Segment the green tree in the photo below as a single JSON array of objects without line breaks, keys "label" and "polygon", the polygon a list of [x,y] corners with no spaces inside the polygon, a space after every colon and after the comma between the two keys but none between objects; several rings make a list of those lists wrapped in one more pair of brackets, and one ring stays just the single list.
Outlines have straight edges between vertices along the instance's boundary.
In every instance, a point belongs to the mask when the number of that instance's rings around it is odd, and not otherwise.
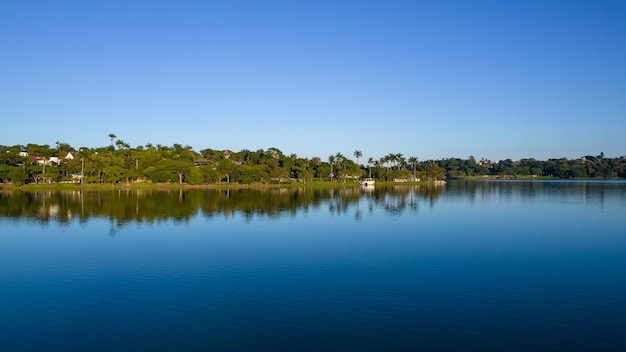
[{"label": "green tree", "polygon": [[110,165],[103,168],[103,178],[104,182],[111,183],[116,183],[121,181],[125,176],[125,170],[121,167],[117,165]]},{"label": "green tree", "polygon": [[169,160],[166,165],[167,168],[177,174],[179,180],[179,184],[182,184],[185,174],[194,166],[193,162],[192,162],[185,160]]},{"label": "green tree", "polygon": [[443,169],[434,163],[432,162],[428,162],[430,163],[427,163],[423,172],[424,177],[423,178],[427,180],[431,180],[435,181],[441,179],[445,179],[445,173],[444,169]]},{"label": "green tree", "polygon": [[5,183],[10,177],[10,173],[12,170],[13,166],[8,165],[1,163],[0,164],[0,182]]},{"label": "green tree", "polygon": [[25,173],[24,168],[21,166],[16,166],[11,168],[8,174],[8,178],[10,179],[12,184],[19,186],[23,185],[27,177]]},{"label": "green tree", "polygon": [[37,184],[39,181],[39,176],[43,171],[43,165],[40,165],[36,163],[29,165],[26,169],[27,175],[29,175]]},{"label": "green tree", "polygon": [[204,176],[202,172],[199,167],[192,167],[189,171],[185,176],[185,181],[190,184],[193,185],[197,185],[203,183]]},{"label": "green tree", "polygon": [[220,161],[218,166],[218,170],[222,176],[221,177],[221,178],[225,178],[227,183],[230,183],[231,176],[235,170],[236,164],[229,159],[224,159]]},{"label": "green tree", "polygon": [[208,166],[201,166],[198,168],[202,171],[204,181],[210,183],[217,183],[220,179],[221,178],[220,173],[215,166],[211,165],[206,165]]},{"label": "green tree", "polygon": [[147,166],[143,171],[144,177],[147,179],[154,181],[154,176],[158,170],[157,169],[155,166]]}]

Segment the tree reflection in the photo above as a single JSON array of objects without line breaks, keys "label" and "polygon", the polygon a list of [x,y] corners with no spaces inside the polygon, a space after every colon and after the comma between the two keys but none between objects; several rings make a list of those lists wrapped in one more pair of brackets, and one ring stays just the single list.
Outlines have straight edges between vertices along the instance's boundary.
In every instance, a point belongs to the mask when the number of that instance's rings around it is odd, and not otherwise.
[{"label": "tree reflection", "polygon": [[42,222],[55,221],[63,223],[77,220],[82,222],[92,218],[107,218],[116,228],[132,222],[150,224],[162,221],[186,222],[198,214],[208,218],[219,217],[230,218],[236,214],[242,216],[247,222],[257,218],[277,219],[286,216],[295,216],[300,213],[327,208],[331,214],[340,216],[350,215],[359,221],[364,215],[362,208],[369,210],[366,214],[372,215],[375,208],[380,208],[393,214],[399,214],[408,209],[416,210],[420,201],[427,201],[431,203],[444,191],[446,187],[420,186],[394,186],[369,189],[355,187],[335,188],[297,188],[293,189],[281,188],[260,189],[166,190],[83,190],[61,191],[0,191],[0,217],[35,219]]}]

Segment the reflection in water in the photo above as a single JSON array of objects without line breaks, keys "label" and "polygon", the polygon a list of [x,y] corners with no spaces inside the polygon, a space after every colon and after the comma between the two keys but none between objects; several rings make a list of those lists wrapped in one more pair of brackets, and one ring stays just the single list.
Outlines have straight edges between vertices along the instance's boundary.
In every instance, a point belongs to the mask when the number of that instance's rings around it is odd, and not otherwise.
[{"label": "reflection in water", "polygon": [[84,222],[91,217],[104,217],[119,226],[132,222],[149,223],[171,220],[186,222],[199,213],[207,217],[221,216],[227,219],[236,214],[241,215],[248,222],[256,218],[276,219],[326,207],[331,215],[352,216],[358,221],[365,216],[372,216],[375,209],[382,209],[390,215],[400,215],[406,212],[418,212],[421,203],[433,208],[444,193],[446,198],[464,198],[472,205],[477,201],[485,202],[497,198],[503,201],[521,199],[531,202],[538,197],[557,197],[603,206],[606,194],[623,195],[626,191],[626,182],[601,182],[597,181],[571,182],[537,181],[531,182],[509,181],[482,182],[478,181],[453,181],[444,186],[428,185],[411,186],[403,185],[393,186],[326,188],[287,188],[212,190],[128,190],[16,191],[0,191],[0,217],[16,218],[23,217],[43,222],[54,220],[62,223],[77,219]]},{"label": "reflection in water", "polygon": [[511,201],[522,198],[531,201],[540,197],[549,197],[566,201],[573,201],[591,205],[598,205],[603,209],[607,195],[618,196],[626,196],[626,182],[619,180],[610,181],[598,180],[560,181],[461,181],[449,182],[446,189],[447,197],[465,196],[472,205],[476,200],[487,201],[497,198]]},{"label": "reflection in water", "polygon": [[246,221],[252,221],[255,217],[275,219],[288,215],[294,216],[299,212],[328,207],[329,212],[334,215],[346,215],[353,214],[356,220],[363,218],[362,206],[366,206],[371,215],[374,206],[380,206],[391,213],[399,214],[408,209],[417,210],[420,200],[427,201],[432,207],[436,198],[444,192],[446,187],[428,186],[403,186],[366,188],[350,187],[325,189],[307,188],[288,189],[284,188],[213,190],[115,190],[32,191],[16,191],[0,193],[0,217],[25,217],[45,222],[53,220],[60,222],[68,222],[74,219],[85,221],[91,217],[105,217],[120,226],[130,222],[151,223],[170,219],[187,222],[196,214],[200,213],[207,217],[222,216],[227,219],[236,214],[242,215]]}]

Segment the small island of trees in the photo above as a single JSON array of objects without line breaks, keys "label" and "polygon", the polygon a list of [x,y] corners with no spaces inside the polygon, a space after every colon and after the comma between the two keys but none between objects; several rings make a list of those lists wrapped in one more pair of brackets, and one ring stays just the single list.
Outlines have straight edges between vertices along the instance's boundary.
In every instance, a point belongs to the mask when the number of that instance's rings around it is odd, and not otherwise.
[{"label": "small island of trees", "polygon": [[143,146],[132,147],[114,134],[109,134],[111,145],[95,148],[85,147],[75,148],[65,143],[56,142],[55,146],[34,144],[7,146],[0,145],[0,181],[18,186],[28,183],[81,183],[85,184],[120,183],[171,183],[195,185],[208,184],[273,184],[320,181],[344,183],[358,182],[362,177],[369,177],[384,182],[404,182],[433,181],[457,178],[497,178],[504,179],[527,178],[556,178],[561,179],[584,178],[626,178],[626,157],[605,158],[603,152],[596,156],[589,155],[574,159],[561,158],[544,161],[532,159],[490,161],[485,159],[476,160],[472,155],[467,159],[451,158],[421,161],[416,156],[406,157],[400,153],[387,155],[379,158],[365,157],[359,149],[352,153],[355,161],[340,152],[326,157],[301,158],[294,154],[286,154],[277,148],[261,149],[255,151],[244,149],[239,151],[207,149],[197,152],[191,146],[178,144],[170,146],[147,144]]}]

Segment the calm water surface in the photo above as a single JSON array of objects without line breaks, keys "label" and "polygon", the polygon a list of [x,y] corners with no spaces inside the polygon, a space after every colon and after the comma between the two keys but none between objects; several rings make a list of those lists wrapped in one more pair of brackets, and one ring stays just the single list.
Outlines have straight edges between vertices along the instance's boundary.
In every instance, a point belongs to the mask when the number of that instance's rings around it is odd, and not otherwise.
[{"label": "calm water surface", "polygon": [[583,182],[451,182],[445,186],[331,190],[147,191],[0,193],[0,349],[4,351],[133,350],[176,351],[342,351],[475,350],[626,351],[626,182]]}]

